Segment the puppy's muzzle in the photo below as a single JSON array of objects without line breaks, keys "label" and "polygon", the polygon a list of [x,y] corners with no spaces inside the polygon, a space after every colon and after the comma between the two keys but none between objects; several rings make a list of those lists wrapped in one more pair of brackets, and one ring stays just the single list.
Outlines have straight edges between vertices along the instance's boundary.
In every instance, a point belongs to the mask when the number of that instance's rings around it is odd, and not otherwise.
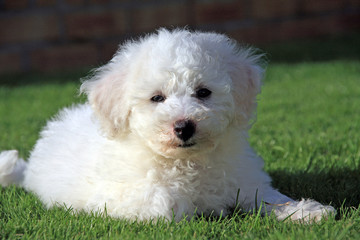
[{"label": "puppy's muzzle", "polygon": [[174,132],[176,136],[184,142],[185,142],[191,138],[194,134],[196,130],[196,126],[194,122],[190,120],[179,120],[174,123]]}]

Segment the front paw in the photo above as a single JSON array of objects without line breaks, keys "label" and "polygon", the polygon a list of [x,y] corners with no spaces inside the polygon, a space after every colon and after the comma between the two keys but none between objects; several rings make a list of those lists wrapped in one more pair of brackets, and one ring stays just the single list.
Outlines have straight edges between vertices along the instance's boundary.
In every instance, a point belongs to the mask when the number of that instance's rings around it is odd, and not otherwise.
[{"label": "front paw", "polygon": [[284,204],[280,204],[274,208],[274,212],[278,219],[281,220],[289,219],[293,221],[298,221],[303,223],[307,223],[318,222],[323,219],[327,219],[331,215],[336,215],[336,210],[332,207],[323,205],[313,200],[307,200],[303,199],[300,201],[294,201],[288,202]]}]

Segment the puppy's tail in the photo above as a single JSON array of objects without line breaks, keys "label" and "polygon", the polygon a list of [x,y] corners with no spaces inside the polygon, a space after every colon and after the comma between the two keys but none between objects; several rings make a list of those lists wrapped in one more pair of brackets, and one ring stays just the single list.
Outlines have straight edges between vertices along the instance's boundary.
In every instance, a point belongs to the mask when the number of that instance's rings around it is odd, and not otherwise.
[{"label": "puppy's tail", "polygon": [[0,153],[0,185],[5,186],[7,186],[13,184],[21,185],[23,181],[24,177],[24,172],[26,168],[27,163],[22,159],[18,157],[18,151],[14,150],[10,150],[8,151],[4,151]]}]

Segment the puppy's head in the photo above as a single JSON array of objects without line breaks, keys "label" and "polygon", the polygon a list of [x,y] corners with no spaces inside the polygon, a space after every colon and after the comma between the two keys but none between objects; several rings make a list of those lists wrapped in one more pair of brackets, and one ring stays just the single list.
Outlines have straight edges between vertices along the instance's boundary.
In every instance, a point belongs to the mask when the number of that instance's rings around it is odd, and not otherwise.
[{"label": "puppy's head", "polygon": [[235,42],[224,35],[212,33],[192,32],[185,30],[179,30],[169,31],[162,29],[155,34],[150,35],[137,41],[124,44],[109,63],[96,71],[93,77],[83,83],[81,90],[88,94],[88,98],[106,134],[111,138],[134,137],[160,155],[171,158],[184,158],[190,155],[213,150],[228,132],[247,129],[249,120],[256,106],[256,96],[260,89],[260,82],[263,70],[259,65],[260,56],[252,54],[251,50],[239,47]]}]

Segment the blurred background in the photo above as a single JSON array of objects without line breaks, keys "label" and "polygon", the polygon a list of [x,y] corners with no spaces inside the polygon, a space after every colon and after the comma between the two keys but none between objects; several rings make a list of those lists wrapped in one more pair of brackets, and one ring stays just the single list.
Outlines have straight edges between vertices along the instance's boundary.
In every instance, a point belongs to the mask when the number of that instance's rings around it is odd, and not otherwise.
[{"label": "blurred background", "polygon": [[[186,26],[191,29],[207,30],[226,33],[240,42],[258,46],[265,46],[269,44],[280,46],[291,41],[311,39],[319,39],[319,47],[322,39],[338,36],[358,35],[360,28],[360,0],[166,0],[30,0],[0,0],[0,74],[4,73],[64,71],[79,68],[95,67],[105,63],[111,58],[120,43],[127,39],[151,32],[160,27],[166,27],[170,28]],[[353,42],[360,39],[351,37],[348,43],[359,49],[359,42]],[[341,43],[338,47],[341,52]]]}]

